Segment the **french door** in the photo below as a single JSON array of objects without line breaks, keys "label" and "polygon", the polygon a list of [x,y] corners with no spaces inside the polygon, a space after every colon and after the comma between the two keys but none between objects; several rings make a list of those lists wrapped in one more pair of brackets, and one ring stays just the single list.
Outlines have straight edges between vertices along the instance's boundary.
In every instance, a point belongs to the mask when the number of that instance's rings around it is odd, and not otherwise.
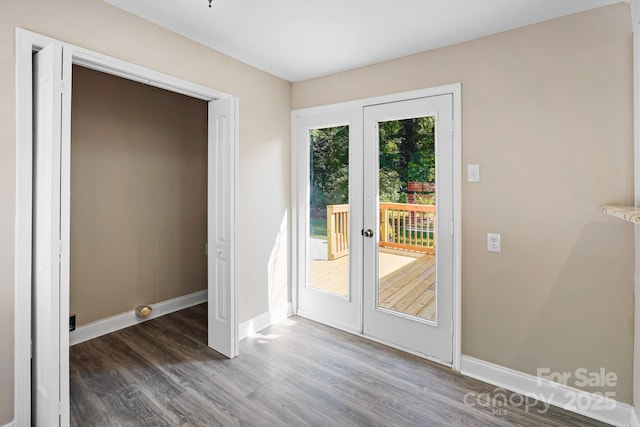
[{"label": "french door", "polygon": [[400,347],[429,356],[446,363],[452,363],[453,328],[452,322],[453,254],[453,131],[452,94],[443,95],[365,107],[364,112],[364,234],[363,278],[364,282],[363,333]]},{"label": "french door", "polygon": [[354,332],[361,332],[362,280],[362,240],[359,235],[362,225],[362,110],[349,109],[296,118],[295,140],[303,142],[297,151],[297,175],[304,178],[298,182],[297,191],[298,200],[302,201],[298,217],[299,266],[298,313],[324,323]]},{"label": "french door", "polygon": [[391,102],[337,106],[330,110],[305,110],[294,116],[297,219],[298,314],[449,364],[453,363],[454,198],[453,94],[446,93]]}]

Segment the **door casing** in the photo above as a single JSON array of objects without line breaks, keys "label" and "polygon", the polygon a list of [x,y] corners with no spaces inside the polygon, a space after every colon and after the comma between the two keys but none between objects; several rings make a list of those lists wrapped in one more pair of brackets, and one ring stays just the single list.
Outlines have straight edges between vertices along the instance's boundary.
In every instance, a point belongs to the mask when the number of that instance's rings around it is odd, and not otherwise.
[{"label": "door casing", "polygon": [[238,149],[237,139],[238,131],[238,102],[232,95],[110,57],[35,33],[18,28],[16,32],[16,208],[15,231],[14,322],[14,422],[16,426],[31,426],[31,359],[31,279],[32,257],[32,175],[33,169],[32,146],[33,142],[32,121],[33,102],[32,97],[32,53],[52,43],[61,44],[71,52],[73,63],[88,68],[207,101],[231,98],[235,105],[229,123],[232,127],[231,154],[233,160],[229,166],[230,184],[232,196],[229,208],[229,218],[232,226],[228,244],[231,261],[231,275],[226,295],[229,301],[229,332],[232,339],[230,351],[233,357],[238,354],[238,327],[236,291],[235,220],[238,209],[237,189],[238,181],[237,173]]},{"label": "door casing", "polygon": [[[299,130],[298,123],[313,117],[338,111],[361,110],[369,106],[448,94],[452,94],[453,100],[453,236],[453,272],[452,295],[453,341],[453,360],[451,365],[454,370],[460,371],[461,341],[461,220],[462,152],[462,134],[461,82],[447,85],[388,95],[302,109],[292,110],[292,151],[291,155],[292,193],[292,228],[293,232],[292,245],[292,297],[296,313],[298,312],[300,292],[299,288],[305,284],[304,267],[306,260],[305,248],[301,243],[305,231],[302,205],[306,202],[306,198],[301,200],[301,194],[305,193],[300,187],[306,168],[302,167],[300,161],[306,154],[300,151],[306,149],[306,145],[299,142],[295,136]],[[333,324],[325,319],[312,319],[322,321],[332,326],[354,334],[353,328],[346,328],[338,324]],[[392,344],[367,336],[367,338],[394,347]],[[362,333],[362,319],[358,329]],[[422,353],[417,355],[425,357]]]}]

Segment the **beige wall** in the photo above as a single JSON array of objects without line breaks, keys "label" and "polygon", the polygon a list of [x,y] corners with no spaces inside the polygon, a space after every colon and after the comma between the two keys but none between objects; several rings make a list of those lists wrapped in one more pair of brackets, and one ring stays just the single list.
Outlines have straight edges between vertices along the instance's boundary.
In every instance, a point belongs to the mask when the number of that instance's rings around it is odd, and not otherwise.
[{"label": "beige wall", "polygon": [[15,175],[15,28],[20,27],[162,72],[233,94],[240,99],[240,125],[238,257],[239,317],[242,322],[288,300],[288,249],[289,229],[288,218],[290,178],[289,149],[291,84],[119,10],[99,0],[58,0],[51,2],[32,0],[0,0],[0,126],[0,343],[0,426],[13,418],[13,306]]},{"label": "beige wall", "polygon": [[207,285],[207,262],[205,251],[207,228],[207,102],[80,67],[74,66],[72,85],[71,182],[71,238],[70,313],[76,314],[78,326],[134,309],[137,305],[155,303],[205,289]]},{"label": "beige wall", "polygon": [[[462,185],[462,208],[463,354],[535,375],[538,367],[569,373],[580,367],[596,371],[601,367],[618,373],[617,398],[624,403],[632,401],[633,312],[633,226],[597,212],[602,203],[633,203],[632,43],[629,4],[618,4],[465,43],[293,85],[293,109],[462,82],[463,164],[480,163],[482,183]],[[486,233],[502,233],[502,254],[491,254],[486,251]]]}]

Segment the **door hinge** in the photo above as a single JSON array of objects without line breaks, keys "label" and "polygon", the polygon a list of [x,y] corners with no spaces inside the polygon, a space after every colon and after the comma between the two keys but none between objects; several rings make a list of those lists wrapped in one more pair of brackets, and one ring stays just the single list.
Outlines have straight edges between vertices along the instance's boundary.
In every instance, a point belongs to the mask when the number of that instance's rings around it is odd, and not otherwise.
[{"label": "door hinge", "polygon": [[454,335],[454,322],[452,319],[451,321],[450,328],[451,326],[450,332],[452,338]]},{"label": "door hinge", "polygon": [[59,242],[58,249],[59,261],[61,261],[62,257],[62,242],[60,239]]},{"label": "door hinge", "polygon": [[59,415],[63,415],[63,404],[60,400],[58,403],[58,411]]},{"label": "door hinge", "polygon": [[205,243],[205,255],[208,256],[208,243]]}]

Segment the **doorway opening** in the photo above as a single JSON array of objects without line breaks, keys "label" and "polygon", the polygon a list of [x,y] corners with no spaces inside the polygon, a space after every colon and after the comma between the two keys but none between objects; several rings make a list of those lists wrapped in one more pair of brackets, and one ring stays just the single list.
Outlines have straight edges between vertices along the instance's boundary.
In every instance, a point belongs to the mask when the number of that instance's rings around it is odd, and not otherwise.
[{"label": "doorway opening", "polygon": [[[70,315],[75,315],[79,333],[91,324],[95,329],[108,318],[125,313],[131,313],[136,306],[146,304],[152,305],[198,293],[206,299],[207,274],[207,102],[75,65],[72,70],[70,189]],[[72,331],[71,344],[76,342]]]},{"label": "doorway opening", "polygon": [[459,110],[459,84],[445,87],[335,105],[311,108],[294,112],[294,169],[296,173],[296,190],[298,266],[298,313],[309,318],[368,337],[455,367],[459,358],[459,321],[460,165]]},{"label": "doorway opening", "polygon": [[[207,299],[207,102],[73,64],[72,73],[70,187],[69,312],[76,322],[77,329],[70,332],[69,384],[71,425],[87,424],[81,417],[90,402],[102,402],[106,399],[99,385],[88,386],[81,381],[101,375],[113,377],[115,368],[80,360],[78,343],[91,339],[83,348],[100,344],[93,338],[113,332],[108,325],[116,319],[123,319],[120,328],[166,314],[171,303],[174,309],[184,309]],[[147,304],[154,309],[148,317],[139,318],[133,314],[134,307]]]},{"label": "doorway opening", "polygon": [[[17,89],[17,167],[15,317],[15,421],[21,425],[67,425],[69,421],[69,312],[70,120],[72,63],[206,101],[207,105],[207,243],[210,255],[207,259],[207,292],[210,300],[208,319],[208,345],[229,358],[237,355],[238,330],[235,293],[235,235],[237,144],[237,101],[230,95],[64,43],[41,35],[18,29],[16,33]],[[32,333],[33,337],[33,373],[31,350]],[[33,312],[39,315],[31,321]],[[30,377],[36,386],[32,387]]]}]

